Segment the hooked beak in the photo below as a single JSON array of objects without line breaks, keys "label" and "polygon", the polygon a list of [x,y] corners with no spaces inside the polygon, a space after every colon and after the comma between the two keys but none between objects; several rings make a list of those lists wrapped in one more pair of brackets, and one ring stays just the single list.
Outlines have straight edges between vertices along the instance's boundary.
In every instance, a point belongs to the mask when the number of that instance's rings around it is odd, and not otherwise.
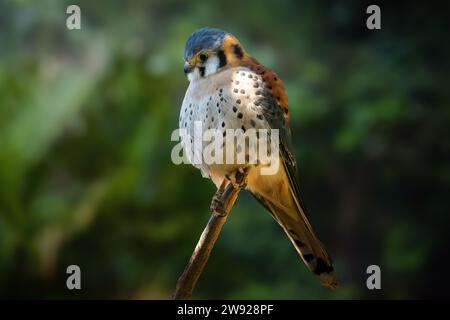
[{"label": "hooked beak", "polygon": [[185,62],[184,67],[184,73],[187,74],[193,71],[194,67],[187,62]]}]

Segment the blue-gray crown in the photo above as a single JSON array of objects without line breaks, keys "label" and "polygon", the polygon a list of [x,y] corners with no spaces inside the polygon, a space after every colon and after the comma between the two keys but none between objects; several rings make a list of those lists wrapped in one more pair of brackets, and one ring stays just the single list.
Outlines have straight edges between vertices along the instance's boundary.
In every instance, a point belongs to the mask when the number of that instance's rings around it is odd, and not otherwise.
[{"label": "blue-gray crown", "polygon": [[184,59],[188,60],[192,57],[198,52],[203,49],[216,49],[220,47],[224,38],[228,33],[222,30],[214,28],[204,27],[193,32],[186,41],[184,53]]}]

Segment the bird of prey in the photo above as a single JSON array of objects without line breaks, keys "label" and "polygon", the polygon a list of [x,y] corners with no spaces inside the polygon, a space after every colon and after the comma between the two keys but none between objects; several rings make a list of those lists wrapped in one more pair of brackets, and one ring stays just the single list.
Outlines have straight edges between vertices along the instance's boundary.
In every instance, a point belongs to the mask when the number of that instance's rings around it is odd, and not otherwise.
[{"label": "bird of prey", "polygon": [[[197,153],[203,151],[204,144],[192,144],[192,138],[195,134],[195,123],[200,124],[202,130],[217,130],[225,137],[229,129],[245,131],[251,129],[277,129],[279,133],[279,166],[274,174],[263,175],[259,169],[259,163],[250,163],[247,155],[243,163],[208,163],[200,162],[193,165],[199,168],[204,176],[210,178],[220,191],[234,178],[236,172],[245,168],[247,175],[245,187],[271,214],[285,232],[307,266],[319,279],[323,285],[334,289],[338,286],[331,259],[326,250],[315,234],[300,198],[297,176],[296,162],[293,154],[289,121],[288,99],[282,82],[275,72],[267,68],[246,52],[242,45],[235,36],[223,30],[207,27],[196,30],[188,37],[184,51],[184,71],[188,78],[189,83],[181,108],[179,122],[180,129],[186,130],[191,140],[191,144]],[[233,147],[236,153],[244,152],[238,147]],[[192,149],[187,150],[185,143],[185,149],[188,154]]]}]

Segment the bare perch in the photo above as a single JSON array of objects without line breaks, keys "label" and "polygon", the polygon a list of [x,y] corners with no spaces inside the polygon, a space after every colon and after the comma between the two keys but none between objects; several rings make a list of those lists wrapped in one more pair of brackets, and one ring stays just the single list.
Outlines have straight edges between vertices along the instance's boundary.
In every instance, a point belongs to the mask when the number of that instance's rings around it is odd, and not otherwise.
[{"label": "bare perch", "polygon": [[196,246],[188,264],[183,273],[179,278],[174,292],[172,298],[178,300],[183,300],[190,299],[195,286],[208,260],[212,250],[224,224],[236,200],[245,179],[246,174],[238,172],[236,175],[236,180],[237,184],[225,183],[224,190],[219,188],[214,196],[211,208],[211,216]]}]

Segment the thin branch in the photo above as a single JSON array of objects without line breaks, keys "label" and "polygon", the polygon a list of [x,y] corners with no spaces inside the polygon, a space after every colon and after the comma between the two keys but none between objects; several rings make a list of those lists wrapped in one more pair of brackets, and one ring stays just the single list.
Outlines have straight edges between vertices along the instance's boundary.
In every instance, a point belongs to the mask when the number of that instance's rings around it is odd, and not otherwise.
[{"label": "thin branch", "polygon": [[196,284],[208,260],[212,250],[230,211],[234,205],[246,175],[247,174],[238,172],[236,179],[237,184],[228,183],[223,191],[219,188],[213,199],[211,216],[196,246],[188,264],[183,273],[179,278],[174,292],[172,298],[178,300],[183,300],[190,299]]}]

